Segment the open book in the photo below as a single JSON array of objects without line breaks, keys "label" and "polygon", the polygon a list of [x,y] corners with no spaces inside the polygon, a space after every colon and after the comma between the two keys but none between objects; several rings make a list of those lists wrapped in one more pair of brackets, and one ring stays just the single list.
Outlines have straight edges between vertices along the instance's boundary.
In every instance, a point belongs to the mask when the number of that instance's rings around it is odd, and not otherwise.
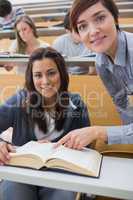
[{"label": "open book", "polygon": [[71,172],[89,176],[99,177],[100,169],[102,159],[102,155],[98,152],[94,150],[86,148],[80,151],[81,150],[76,150],[64,147],[65,146],[60,146],[56,148],[53,148],[54,143],[40,143],[33,141],[31,141],[22,146],[17,148],[15,153],[10,153],[11,157],[11,158],[8,164],[9,165],[17,166],[26,167],[37,169],[39,169],[43,167],[49,168],[53,168],[65,170]]}]

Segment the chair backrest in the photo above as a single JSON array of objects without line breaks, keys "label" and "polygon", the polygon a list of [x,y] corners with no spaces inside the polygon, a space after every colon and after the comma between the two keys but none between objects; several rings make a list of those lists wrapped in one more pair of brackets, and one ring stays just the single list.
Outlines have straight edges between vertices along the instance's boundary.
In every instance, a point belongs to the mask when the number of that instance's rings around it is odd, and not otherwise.
[{"label": "chair backrest", "polygon": [[11,74],[10,75],[4,74],[6,75],[1,74],[0,77],[0,103],[1,105],[4,101],[18,90],[22,88],[24,84],[24,77],[19,75]]},{"label": "chair backrest", "polygon": [[87,105],[89,112],[91,123],[93,125],[120,125],[121,123],[120,117],[112,100],[106,89],[103,84],[99,77],[100,76],[94,75],[95,76],[83,75],[72,75],[74,76],[70,76],[70,88],[69,86],[70,91],[80,94],[84,101]]},{"label": "chair backrest", "polygon": [[[93,125],[119,125],[121,122],[119,115],[111,99],[111,98],[103,85],[103,84],[98,76],[80,75],[71,75],[70,78],[70,83],[69,90],[76,93],[79,93],[84,101],[87,105],[89,112],[91,123]],[[2,103],[10,96],[18,90],[23,87],[24,83],[24,77],[19,75],[12,74],[8,75],[4,75],[0,75],[0,103]]]},{"label": "chair backrest", "polygon": [[92,148],[93,148],[98,151],[102,153],[103,155],[108,156],[120,157],[129,158],[133,158],[133,144],[112,144],[110,145],[106,144],[101,140],[97,140],[95,144],[93,144]]}]

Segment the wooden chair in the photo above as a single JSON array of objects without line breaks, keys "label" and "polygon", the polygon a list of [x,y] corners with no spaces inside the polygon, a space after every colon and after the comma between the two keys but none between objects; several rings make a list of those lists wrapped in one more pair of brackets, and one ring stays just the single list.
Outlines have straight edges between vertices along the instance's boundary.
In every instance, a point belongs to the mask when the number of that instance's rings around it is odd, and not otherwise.
[{"label": "wooden chair", "polygon": [[[70,76],[70,85],[69,90],[73,92],[79,93],[82,97],[84,101],[87,105],[89,112],[91,123],[93,125],[119,125],[121,122],[119,116],[111,99],[107,92],[98,76],[94,76],[84,75],[85,76],[79,75],[81,76],[73,75],[75,76]],[[4,75],[0,75],[0,103],[4,103],[5,100],[18,90],[23,87],[24,83],[24,77],[19,75],[12,74],[8,75]],[[6,132],[5,135],[9,135]],[[113,115],[110,114],[113,113]]]},{"label": "wooden chair", "polygon": [[[121,121],[119,116],[113,103],[111,98],[103,85],[103,84],[98,76],[80,75],[72,75],[74,76],[70,76],[70,83],[69,90],[76,93],[79,93],[84,101],[87,105],[89,112],[91,123],[93,125],[120,125]],[[23,87],[24,83],[24,77],[19,75],[12,74],[8,75],[4,75],[0,75],[0,102],[2,103],[9,97],[19,89]]]},{"label": "wooden chair", "polygon": [[[76,93],[79,93],[84,101],[87,105],[90,117],[91,123],[93,125],[120,125],[121,123],[120,117],[118,113],[114,104],[113,103],[111,98],[103,84],[99,77],[100,76],[94,75],[95,76],[83,75],[72,75],[74,76],[70,76],[70,83],[69,90]],[[113,116],[112,114],[113,112]]]}]

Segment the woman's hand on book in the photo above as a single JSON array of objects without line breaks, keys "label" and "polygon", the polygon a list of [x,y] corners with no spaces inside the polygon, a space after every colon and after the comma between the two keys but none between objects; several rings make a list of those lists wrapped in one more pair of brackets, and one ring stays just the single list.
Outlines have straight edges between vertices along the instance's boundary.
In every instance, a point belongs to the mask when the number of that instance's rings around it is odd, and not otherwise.
[{"label": "woman's hand on book", "polygon": [[51,141],[44,139],[42,139],[37,141],[40,143],[49,143]]},{"label": "woman's hand on book", "polygon": [[3,141],[1,141],[0,144],[0,165],[8,164],[9,158],[10,160],[10,156],[9,152],[15,152],[15,147],[8,143]]},{"label": "woman's hand on book", "polygon": [[70,148],[82,150],[81,149],[84,147],[90,144],[94,141],[98,139],[102,139],[103,141],[107,141],[107,135],[106,128],[101,126],[94,126],[92,127],[87,127],[79,129],[74,130],[70,132],[56,143],[54,146],[55,148],[59,146],[60,145],[64,145],[66,147]]}]

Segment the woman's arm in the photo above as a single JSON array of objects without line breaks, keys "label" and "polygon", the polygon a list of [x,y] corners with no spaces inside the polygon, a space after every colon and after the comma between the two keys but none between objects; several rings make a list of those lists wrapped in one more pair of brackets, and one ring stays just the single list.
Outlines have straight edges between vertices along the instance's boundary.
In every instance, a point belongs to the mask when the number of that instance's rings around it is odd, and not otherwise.
[{"label": "woman's arm", "polygon": [[66,146],[67,147],[77,149],[81,149],[91,143],[98,139],[103,140],[103,141],[108,143],[109,144],[133,144],[133,122],[132,124],[120,126],[99,126],[87,127],[71,131],[65,136],[61,139],[59,140],[55,146],[56,147],[62,144]]},{"label": "woman's arm", "polygon": [[81,149],[86,146],[90,144],[96,140],[99,139],[101,139],[106,142],[107,140],[107,134],[106,129],[105,127],[95,126],[93,127],[87,127],[79,129],[74,130],[70,132],[65,136],[61,139],[59,140],[55,146],[56,147],[62,144],[63,145],[67,147],[77,149]]}]

